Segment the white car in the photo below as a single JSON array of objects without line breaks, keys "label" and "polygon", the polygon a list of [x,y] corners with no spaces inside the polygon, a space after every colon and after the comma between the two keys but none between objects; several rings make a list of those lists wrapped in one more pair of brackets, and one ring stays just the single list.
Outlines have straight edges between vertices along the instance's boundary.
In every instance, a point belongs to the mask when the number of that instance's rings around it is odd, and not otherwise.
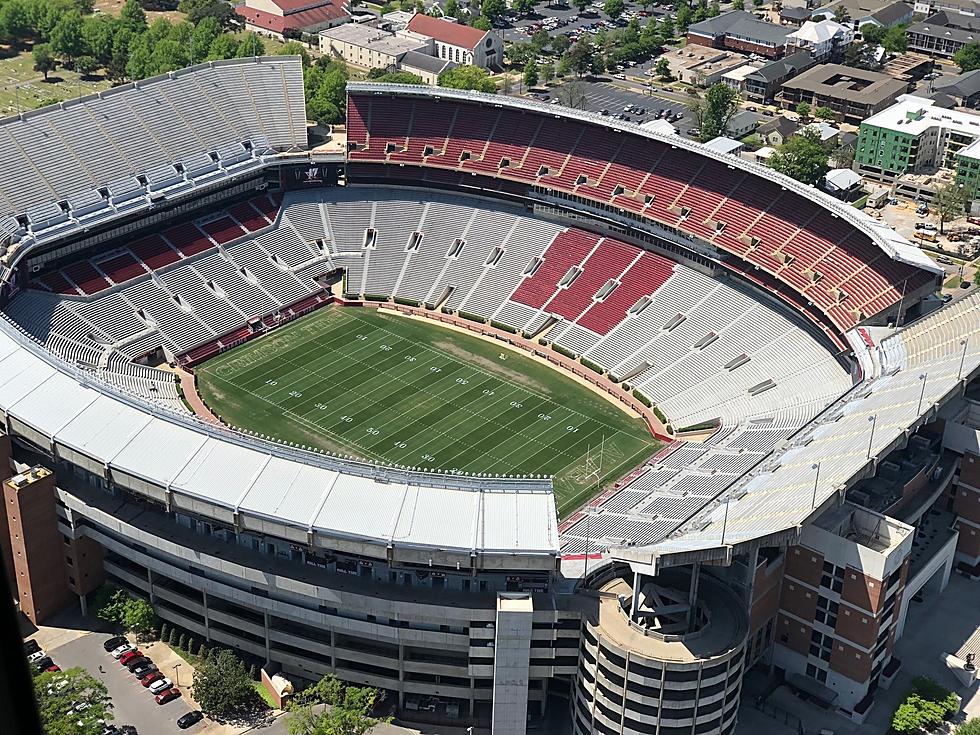
[{"label": "white car", "polygon": [[120,646],[112,651],[111,654],[113,658],[118,660],[122,656],[128,652],[138,650],[135,646],[131,644],[125,644]]},{"label": "white car", "polygon": [[170,688],[174,684],[167,678],[163,678],[153,683],[148,687],[151,694],[155,695],[166,689]]},{"label": "white car", "polygon": [[30,663],[34,663],[47,655],[43,650],[39,650],[27,656]]}]

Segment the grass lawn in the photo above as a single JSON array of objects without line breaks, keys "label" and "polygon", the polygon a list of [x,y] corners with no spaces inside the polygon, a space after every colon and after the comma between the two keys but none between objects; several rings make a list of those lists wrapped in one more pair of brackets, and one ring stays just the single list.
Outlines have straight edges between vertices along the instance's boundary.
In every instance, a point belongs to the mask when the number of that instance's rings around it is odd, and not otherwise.
[{"label": "grass lawn", "polygon": [[209,361],[196,370],[198,389],[210,407],[231,424],[299,444],[388,463],[469,473],[553,475],[559,515],[569,513],[593,495],[600,443],[603,447],[600,480],[617,479],[660,447],[642,422],[583,385],[547,365],[493,343],[428,322],[352,307],[326,307],[303,319]]},{"label": "grass lawn", "polygon": [[20,110],[36,109],[46,102],[61,101],[107,89],[111,86],[109,81],[99,77],[83,80],[74,72],[60,68],[50,74],[48,82],[43,81],[42,76],[33,70],[33,60],[29,50],[12,56],[8,52],[0,57],[0,116],[5,117],[17,114],[17,99],[19,95]]},{"label": "grass lawn", "polygon": [[954,289],[960,286],[962,280],[959,275],[953,275],[943,283],[943,289]]}]

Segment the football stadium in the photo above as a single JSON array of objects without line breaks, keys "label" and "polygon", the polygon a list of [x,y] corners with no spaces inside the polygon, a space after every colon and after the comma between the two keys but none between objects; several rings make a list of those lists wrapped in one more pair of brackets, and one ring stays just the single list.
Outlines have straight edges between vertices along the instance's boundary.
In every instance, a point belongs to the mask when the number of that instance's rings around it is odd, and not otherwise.
[{"label": "football stadium", "polygon": [[[766,168],[687,140],[565,107],[459,90],[365,83],[348,85],[347,125],[319,147],[309,145],[299,57],[265,57],[211,62],[3,120],[0,172],[0,448],[9,467],[2,534],[22,610],[36,622],[110,581],[151,602],[164,621],[301,685],[328,674],[384,690],[399,721],[511,734],[557,722],[576,734],[728,735],[737,725],[744,676],[755,666],[777,671],[795,688],[860,722],[899,664],[891,655],[913,596],[944,587],[951,569],[980,574],[980,521],[963,509],[980,491],[950,492],[953,475],[940,448],[977,434],[965,405],[980,359],[980,301],[974,294],[945,305],[938,297],[943,272],[923,251],[865,213]],[[23,533],[7,533],[21,513],[33,520]],[[901,480],[913,465],[921,483]]]}]

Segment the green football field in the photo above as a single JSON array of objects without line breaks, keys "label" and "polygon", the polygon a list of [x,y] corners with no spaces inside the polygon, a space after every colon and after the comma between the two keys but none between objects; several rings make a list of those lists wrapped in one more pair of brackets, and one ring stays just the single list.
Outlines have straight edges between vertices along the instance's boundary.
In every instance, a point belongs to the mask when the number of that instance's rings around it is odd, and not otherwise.
[{"label": "green football field", "polygon": [[618,478],[660,447],[641,421],[569,377],[540,362],[500,345],[428,322],[359,308],[330,306],[204,363],[196,369],[198,390],[213,411],[233,425],[299,444],[389,463],[470,473],[553,475],[558,511],[563,517],[595,494],[597,473],[602,483]]}]

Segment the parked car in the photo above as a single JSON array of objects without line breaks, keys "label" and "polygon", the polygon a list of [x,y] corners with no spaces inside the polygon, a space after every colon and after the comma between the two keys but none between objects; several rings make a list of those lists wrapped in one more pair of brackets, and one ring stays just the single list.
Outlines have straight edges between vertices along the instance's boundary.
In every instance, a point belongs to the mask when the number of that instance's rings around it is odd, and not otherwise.
[{"label": "parked car", "polygon": [[33,662],[35,667],[38,672],[44,672],[50,667],[54,665],[54,663],[50,656],[43,656],[43,657]]},{"label": "parked car", "polygon": [[953,296],[950,294],[944,294],[942,297],[942,302],[944,303],[948,303],[953,300]]},{"label": "parked car", "polygon": [[935,224],[928,222],[915,222],[915,229],[929,231],[933,232],[937,230],[937,228]]},{"label": "parked car", "polygon": [[158,671],[157,667],[150,661],[148,661],[130,669],[130,670],[139,680],[151,673]]},{"label": "parked car", "polygon": [[53,664],[44,669],[45,672],[57,672],[61,671],[60,667],[55,664]]},{"label": "parked car", "polygon": [[154,682],[148,687],[151,693],[155,695],[172,686],[173,682],[167,678],[163,678]]},{"label": "parked car", "polygon": [[120,646],[112,651],[111,654],[114,658],[118,660],[122,656],[128,652],[137,650],[135,646],[131,644],[127,643]]},{"label": "parked car", "polygon": [[181,729],[186,729],[190,727],[203,719],[203,715],[199,710],[194,710],[184,715],[177,720],[177,726]]},{"label": "parked car", "polygon": [[128,640],[122,636],[116,636],[105,641],[103,645],[104,649],[107,653],[111,653],[116,649],[128,644]]},{"label": "parked car", "polygon": [[952,265],[954,262],[950,257],[946,256],[939,256],[937,259],[938,262],[942,264]]},{"label": "parked car", "polygon": [[154,683],[163,679],[164,679],[164,675],[157,670],[143,676],[140,680],[141,683],[144,688],[148,688]]},{"label": "parked car", "polygon": [[29,656],[39,651],[40,651],[40,647],[36,640],[31,639],[24,642],[24,653]]},{"label": "parked car", "polygon": [[131,673],[135,673],[135,669],[142,666],[143,667],[152,665],[152,661],[146,656],[138,656],[127,662],[126,667]]},{"label": "parked car", "polygon": [[132,660],[143,655],[140,649],[134,649],[126,652],[121,655],[118,660],[121,664],[125,666]]},{"label": "parked car", "polygon": [[32,653],[28,654],[28,662],[34,663],[41,659],[45,657],[44,651],[39,649]]},{"label": "parked car", "polygon": [[165,689],[155,696],[155,700],[158,705],[161,705],[171,701],[181,696],[180,690],[175,687]]}]

